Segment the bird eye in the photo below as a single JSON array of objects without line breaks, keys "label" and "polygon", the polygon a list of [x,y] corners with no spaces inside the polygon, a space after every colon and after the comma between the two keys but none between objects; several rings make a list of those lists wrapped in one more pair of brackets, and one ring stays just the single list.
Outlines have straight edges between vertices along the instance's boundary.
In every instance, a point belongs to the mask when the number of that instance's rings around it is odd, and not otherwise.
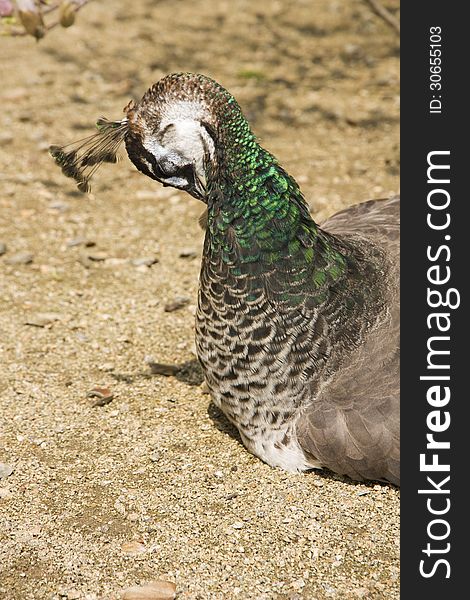
[{"label": "bird eye", "polygon": [[169,176],[174,174],[180,169],[180,165],[179,165],[173,160],[171,158],[165,157],[165,158],[159,161],[159,165],[161,172],[165,175],[169,175]]}]

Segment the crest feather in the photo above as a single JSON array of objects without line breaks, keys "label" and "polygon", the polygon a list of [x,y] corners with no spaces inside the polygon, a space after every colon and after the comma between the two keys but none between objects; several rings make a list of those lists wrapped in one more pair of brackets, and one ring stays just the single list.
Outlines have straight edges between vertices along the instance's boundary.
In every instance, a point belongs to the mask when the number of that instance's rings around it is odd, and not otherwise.
[{"label": "crest feather", "polygon": [[103,162],[116,163],[121,158],[117,155],[120,146],[123,141],[128,130],[128,118],[117,121],[111,121],[101,116],[96,125],[98,132],[90,136],[64,146],[50,145],[49,152],[65,175],[74,179],[79,190],[85,193],[91,192],[90,182],[92,176]]}]

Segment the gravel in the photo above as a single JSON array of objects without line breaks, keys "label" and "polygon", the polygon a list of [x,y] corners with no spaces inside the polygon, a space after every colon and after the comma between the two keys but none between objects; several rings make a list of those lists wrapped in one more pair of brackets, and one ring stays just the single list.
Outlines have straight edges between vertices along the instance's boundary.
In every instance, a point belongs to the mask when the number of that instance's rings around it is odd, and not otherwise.
[{"label": "gravel", "polygon": [[[399,596],[399,491],[392,486],[355,483],[328,473],[290,474],[269,467],[245,451],[237,433],[209,401],[193,351],[194,321],[199,262],[204,234],[198,224],[202,203],[143,177],[125,158],[119,165],[104,165],[92,181],[92,195],[82,196],[37,143],[66,143],[92,134],[97,116],[120,118],[122,107],[166,73],[180,69],[207,72],[235,93],[264,144],[299,181],[319,220],[351,203],[396,192],[398,145],[398,53],[394,33],[368,12],[366,3],[320,1],[313,12],[309,2],[240,3],[235,11],[231,4],[209,1],[174,3],[116,2],[87,4],[73,28],[52,30],[39,45],[26,38],[2,38],[2,100],[0,158],[0,239],[9,249],[0,259],[0,463],[15,469],[0,479],[0,598],[8,600],[117,600],[137,598],[161,580],[178,600],[312,600],[362,598],[397,600]],[[168,376],[151,375],[144,357],[152,356],[155,363],[178,367]],[[97,388],[113,394],[111,403],[95,407],[87,392]],[[134,266],[132,260],[158,256],[159,264]],[[165,309],[179,297],[186,299],[183,307],[167,313]],[[37,326],[25,326],[26,320],[50,314]],[[146,549],[141,552],[123,552],[125,543]],[[355,45],[361,52],[343,52],[346,44]]]}]

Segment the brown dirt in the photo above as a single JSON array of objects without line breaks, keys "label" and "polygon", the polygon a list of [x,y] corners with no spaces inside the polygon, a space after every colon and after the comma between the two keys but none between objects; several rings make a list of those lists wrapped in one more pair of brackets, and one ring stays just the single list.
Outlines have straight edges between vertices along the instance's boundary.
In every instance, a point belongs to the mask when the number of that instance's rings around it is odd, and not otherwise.
[{"label": "brown dirt", "polygon": [[[356,484],[328,474],[291,475],[269,467],[245,452],[236,435],[203,392],[193,349],[193,319],[202,237],[197,221],[201,203],[140,176],[128,161],[103,168],[93,183],[93,195],[84,197],[60,173],[46,152],[49,144],[70,142],[91,133],[96,116],[120,117],[122,107],[168,71],[202,71],[224,84],[238,99],[262,141],[299,180],[319,220],[351,203],[398,191],[398,38],[358,0],[250,2],[116,1],[88,5],[70,30],[54,30],[38,45],[31,39],[1,39],[0,238],[8,250],[0,259],[0,462],[15,466],[14,473],[0,481],[0,599],[15,600],[74,598],[108,600],[119,598],[122,588],[158,578],[175,580],[179,598],[302,599],[345,598],[398,598],[398,491],[390,486]],[[150,376],[145,357],[185,367],[176,377]],[[115,398],[108,405],[95,407],[86,393],[95,386],[111,388]],[[32,264],[8,265],[8,259],[22,251],[33,254]],[[179,296],[189,297],[189,305],[167,313],[163,306]],[[156,255],[160,261],[151,267],[132,265],[132,259]],[[122,544],[139,539],[145,551],[131,555]],[[94,247],[67,244],[76,237],[96,243]],[[185,249],[194,250],[196,258],[179,257]]]}]

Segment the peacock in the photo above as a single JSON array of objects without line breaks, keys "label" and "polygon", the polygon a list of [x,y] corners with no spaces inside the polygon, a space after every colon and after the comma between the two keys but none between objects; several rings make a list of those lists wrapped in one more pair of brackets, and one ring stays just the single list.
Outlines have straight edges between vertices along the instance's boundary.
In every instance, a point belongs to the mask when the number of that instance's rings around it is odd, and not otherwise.
[{"label": "peacock", "polygon": [[74,177],[83,191],[88,191],[90,176],[103,161],[115,162],[118,147],[123,140],[129,157],[139,171],[162,184],[183,190],[206,204],[205,232],[196,317],[196,350],[213,401],[236,427],[246,448],[268,464],[294,473],[323,467],[356,480],[380,480],[399,485],[399,197],[361,202],[334,215],[319,226],[314,220],[298,184],[258,142],[234,97],[217,82],[201,74],[179,73],[166,76],[150,88],[138,103],[130,102],[125,109],[126,118],[116,121],[99,120],[97,134],[70,146],[51,147],[51,153],[66,175]]}]

